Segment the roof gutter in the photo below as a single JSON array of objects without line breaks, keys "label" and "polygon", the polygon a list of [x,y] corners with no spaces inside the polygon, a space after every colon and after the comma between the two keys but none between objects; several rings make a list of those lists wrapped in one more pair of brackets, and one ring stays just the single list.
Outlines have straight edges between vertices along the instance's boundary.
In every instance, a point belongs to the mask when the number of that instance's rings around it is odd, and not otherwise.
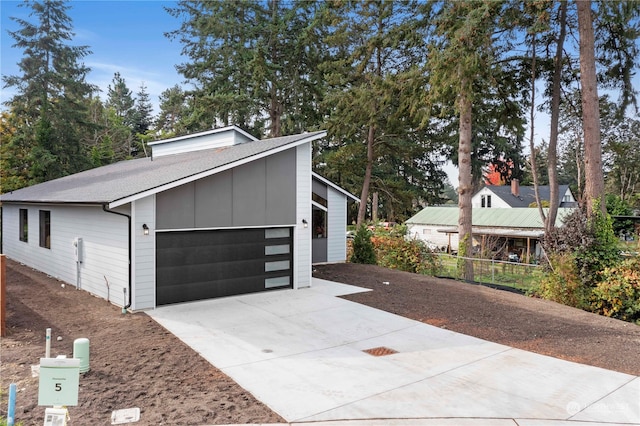
[{"label": "roof gutter", "polygon": [[106,203],[102,205],[103,211],[109,213],[118,215],[126,217],[128,220],[128,301],[126,305],[122,307],[123,313],[131,306],[132,302],[132,246],[131,223],[131,216],[127,214],[115,211],[109,209]]}]

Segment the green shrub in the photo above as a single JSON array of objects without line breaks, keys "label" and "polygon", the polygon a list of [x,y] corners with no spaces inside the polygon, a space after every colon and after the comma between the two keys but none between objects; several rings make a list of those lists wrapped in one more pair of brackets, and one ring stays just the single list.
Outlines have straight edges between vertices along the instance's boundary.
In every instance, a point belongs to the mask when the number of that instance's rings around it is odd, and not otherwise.
[{"label": "green shrub", "polygon": [[625,261],[615,267],[609,268],[605,268],[601,274],[601,280],[593,290],[591,308],[595,312],[607,316],[627,321],[640,323],[640,259],[634,258]]},{"label": "green shrub", "polygon": [[351,255],[350,262],[364,264],[376,264],[376,256],[373,243],[371,242],[372,232],[362,224],[357,230],[352,244],[353,254]]},{"label": "green shrub", "polygon": [[588,301],[590,294],[589,286],[585,286],[579,276],[574,255],[567,253],[556,253],[549,256],[550,268],[550,272],[542,279],[537,287],[533,292],[537,296],[570,306],[583,309],[588,307]]},{"label": "green shrub", "polygon": [[[621,259],[618,246],[618,241],[613,231],[611,216],[602,214],[596,201],[593,208],[594,213],[592,217],[587,218],[585,209],[576,209],[565,221],[563,226],[555,229],[545,235],[542,242],[545,250],[550,258],[572,254],[578,276],[585,287],[595,287],[599,279],[599,273],[606,268],[615,266]],[[556,268],[552,264],[552,269]]]},{"label": "green shrub", "polygon": [[439,267],[439,259],[429,249],[423,241],[415,239],[406,239],[402,233],[375,236],[372,240],[376,251],[376,255],[379,265],[392,269],[396,269],[409,272],[434,275]]},{"label": "green shrub", "polygon": [[592,218],[588,222],[588,232],[592,237],[591,244],[584,247],[578,247],[576,251],[576,262],[579,269],[580,275],[584,283],[589,286],[594,286],[600,281],[600,273],[606,268],[615,267],[621,260],[621,258],[618,246],[618,241],[613,230],[611,215],[603,215],[599,207],[599,203],[595,202],[593,207],[594,211]]}]

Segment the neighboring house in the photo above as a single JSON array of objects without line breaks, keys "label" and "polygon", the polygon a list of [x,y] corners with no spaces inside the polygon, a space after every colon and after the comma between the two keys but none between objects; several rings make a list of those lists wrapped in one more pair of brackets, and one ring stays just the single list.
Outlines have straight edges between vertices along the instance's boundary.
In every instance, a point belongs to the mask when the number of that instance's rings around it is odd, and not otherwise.
[{"label": "neighboring house", "polygon": [[[472,220],[473,246],[483,251],[493,251],[498,244],[504,248],[503,253],[516,253],[524,261],[529,262],[532,257],[539,257],[542,253],[539,241],[544,234],[544,225],[541,219],[537,208],[518,209],[504,208],[481,209],[473,209]],[[458,246],[458,227],[459,209],[455,207],[427,207],[406,221],[410,237],[425,241],[430,247],[449,252],[457,252]],[[556,226],[561,226],[564,219],[574,210],[570,208],[560,208],[558,212]]]},{"label": "neighboring house", "polygon": [[260,140],[234,126],[150,143],[154,156],[112,164],[1,195],[3,252],[10,258],[132,310],[150,309],[159,305],[283,288],[310,287],[314,210],[324,211],[325,250],[319,255],[324,261],[346,261],[346,200],[356,198],[311,171],[311,142],[326,136],[324,131]]},{"label": "neighboring house", "polygon": [[[529,208],[536,200],[533,186],[519,186],[518,180],[511,180],[511,185],[490,186],[486,186],[473,195],[472,200],[472,208]],[[568,185],[559,185],[559,208],[571,208],[577,206],[576,200],[571,191]],[[539,190],[540,200],[549,202],[550,198],[550,186],[538,186]]]}]

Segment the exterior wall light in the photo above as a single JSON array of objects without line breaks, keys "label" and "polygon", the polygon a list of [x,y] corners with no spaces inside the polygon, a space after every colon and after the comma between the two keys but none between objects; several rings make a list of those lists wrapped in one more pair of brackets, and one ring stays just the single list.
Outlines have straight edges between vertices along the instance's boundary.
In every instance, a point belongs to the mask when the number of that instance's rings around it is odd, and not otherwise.
[{"label": "exterior wall light", "polygon": [[143,230],[143,234],[145,235],[149,235],[149,226],[148,228],[147,224],[143,224],[142,226]]},{"label": "exterior wall light", "polygon": [[304,228],[307,228],[308,227],[308,223],[306,219],[302,219],[302,223]]}]

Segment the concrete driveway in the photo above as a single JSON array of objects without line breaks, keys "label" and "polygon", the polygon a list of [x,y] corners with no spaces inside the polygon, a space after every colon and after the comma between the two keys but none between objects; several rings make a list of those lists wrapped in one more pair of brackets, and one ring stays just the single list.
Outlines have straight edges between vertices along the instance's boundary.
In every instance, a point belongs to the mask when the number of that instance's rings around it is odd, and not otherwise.
[{"label": "concrete driveway", "polygon": [[352,286],[315,279],[310,289],[276,291],[167,306],[148,312],[150,316],[289,422],[295,423],[324,421],[328,424],[387,424],[502,424],[539,425],[591,422],[603,424],[640,424],[640,377],[633,376],[535,354],[442,329],[342,299],[335,296],[367,290]]}]

